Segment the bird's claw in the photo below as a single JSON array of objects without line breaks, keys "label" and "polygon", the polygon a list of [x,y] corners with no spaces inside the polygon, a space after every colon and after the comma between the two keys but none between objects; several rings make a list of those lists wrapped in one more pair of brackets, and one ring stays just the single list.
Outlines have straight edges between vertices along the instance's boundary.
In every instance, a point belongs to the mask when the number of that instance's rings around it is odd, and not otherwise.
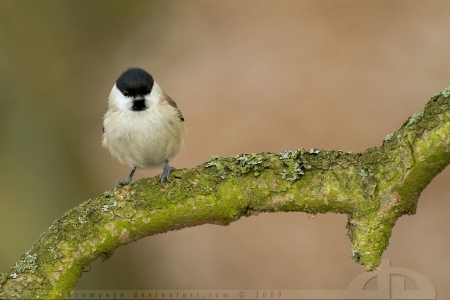
[{"label": "bird's claw", "polygon": [[120,187],[121,186],[126,185],[131,182],[132,182],[132,178],[137,168],[138,167],[133,167],[132,171],[131,172],[127,178],[127,179],[119,181],[116,182],[116,187]]},{"label": "bird's claw", "polygon": [[169,166],[167,162],[166,162],[163,168],[163,171],[160,176],[160,180],[159,180],[162,185],[164,181],[170,182],[170,173],[171,171],[176,169],[176,168]]},{"label": "bird's claw", "polygon": [[132,181],[133,180],[130,180],[127,178],[128,179],[116,181],[116,187],[120,187],[126,185]]}]

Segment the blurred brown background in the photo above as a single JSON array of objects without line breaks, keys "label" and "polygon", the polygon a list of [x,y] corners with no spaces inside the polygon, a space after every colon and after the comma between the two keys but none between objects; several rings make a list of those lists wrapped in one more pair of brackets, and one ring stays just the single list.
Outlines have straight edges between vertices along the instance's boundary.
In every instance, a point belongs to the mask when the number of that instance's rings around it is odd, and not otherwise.
[{"label": "blurred brown background", "polygon": [[[116,180],[125,178],[130,172],[101,147],[102,119],[109,92],[117,77],[128,67],[137,66],[148,70],[182,109],[188,130],[185,146],[172,164],[178,168],[190,168],[206,161],[213,155],[228,156],[244,153],[305,148],[337,149],[358,152],[380,144],[385,136],[398,128],[409,116],[422,110],[431,95],[450,86],[450,1],[66,1],[2,1],[0,5],[0,213],[0,271],[6,272],[63,212],[112,188]],[[345,234],[346,216],[329,214],[309,218],[305,213],[276,213],[241,219],[227,227],[206,225],[146,238],[118,249],[107,263],[93,262],[91,271],[83,274],[76,289],[342,289],[364,269],[351,261],[349,242]],[[447,168],[422,194],[416,215],[402,217],[397,223],[384,258],[391,259],[392,265],[414,270],[426,276],[436,287],[439,299],[450,299],[449,183],[450,172]],[[160,169],[147,173],[137,172],[135,179],[157,175]]]}]

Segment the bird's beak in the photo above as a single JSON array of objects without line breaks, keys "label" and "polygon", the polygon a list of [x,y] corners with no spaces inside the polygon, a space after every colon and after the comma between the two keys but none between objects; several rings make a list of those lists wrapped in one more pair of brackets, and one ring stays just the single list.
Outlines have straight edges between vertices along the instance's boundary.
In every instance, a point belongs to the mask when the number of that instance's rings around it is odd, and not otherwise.
[{"label": "bird's beak", "polygon": [[145,100],[143,99],[145,98],[141,95],[139,95],[135,97],[134,96],[133,101]]}]

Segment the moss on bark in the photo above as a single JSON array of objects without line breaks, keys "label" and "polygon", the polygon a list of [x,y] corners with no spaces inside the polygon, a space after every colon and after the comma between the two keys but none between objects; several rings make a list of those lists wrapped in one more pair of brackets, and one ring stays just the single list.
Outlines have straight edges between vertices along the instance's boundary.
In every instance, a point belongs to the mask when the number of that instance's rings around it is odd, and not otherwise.
[{"label": "moss on bark", "polygon": [[108,258],[117,247],[147,236],[208,223],[226,225],[243,217],[263,212],[298,211],[314,214],[331,212],[348,214],[347,227],[351,245],[351,257],[370,271],[376,269],[387,246],[396,220],[402,215],[415,213],[419,195],[432,179],[450,163],[450,92],[447,88],[443,93],[433,96],[426,106],[424,111],[409,118],[400,129],[386,137],[381,146],[368,149],[362,153],[300,149],[278,153],[244,154],[228,158],[214,157],[208,162],[189,170],[180,170],[172,172],[172,181],[162,187],[156,178],[143,179],[120,188],[105,192],[102,196],[87,201],[68,211],[53,224],[7,274],[0,274],[0,298],[66,298],[75,286],[85,266],[98,257]]}]

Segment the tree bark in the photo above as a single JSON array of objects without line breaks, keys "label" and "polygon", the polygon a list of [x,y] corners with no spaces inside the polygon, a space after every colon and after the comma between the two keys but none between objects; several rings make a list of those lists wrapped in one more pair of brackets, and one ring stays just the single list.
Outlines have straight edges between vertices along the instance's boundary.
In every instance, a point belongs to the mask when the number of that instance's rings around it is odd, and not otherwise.
[{"label": "tree bark", "polygon": [[74,288],[85,267],[99,257],[108,258],[117,247],[151,235],[208,223],[226,225],[242,217],[265,212],[306,212],[312,214],[332,212],[348,214],[347,228],[351,244],[351,256],[354,261],[365,266],[367,272],[376,269],[387,246],[396,220],[402,215],[415,213],[419,195],[432,179],[450,163],[450,87],[441,93],[433,95],[423,111],[410,117],[399,129],[385,138],[381,146],[371,148],[362,153],[301,149],[279,153],[245,154],[227,158],[215,157],[210,161],[194,168],[173,171],[171,182],[161,186],[157,177],[139,180],[123,187],[106,192],[100,197],[91,199],[68,211],[55,221],[33,246],[11,269],[7,274],[0,274],[0,298],[66,298]]}]

